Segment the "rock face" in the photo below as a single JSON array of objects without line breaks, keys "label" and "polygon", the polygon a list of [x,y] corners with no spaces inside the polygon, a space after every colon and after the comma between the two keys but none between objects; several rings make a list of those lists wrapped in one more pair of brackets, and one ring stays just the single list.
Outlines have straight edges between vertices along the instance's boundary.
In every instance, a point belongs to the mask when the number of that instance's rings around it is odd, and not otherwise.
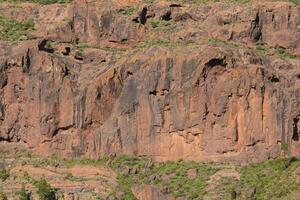
[{"label": "rock face", "polygon": [[132,189],[132,191],[135,196],[138,200],[151,200],[155,199],[160,200],[175,200],[175,198],[168,194],[165,194],[163,190],[159,188],[158,187],[146,185],[142,185],[140,186],[134,186]]},{"label": "rock face", "polygon": [[[118,11],[124,4],[109,5],[100,7],[101,2],[84,2],[76,1],[65,8],[58,5],[52,7],[60,18],[69,17],[70,21],[51,22],[51,17],[46,22],[41,8],[34,5],[30,8],[37,10],[36,18],[37,40],[21,42],[18,46],[5,43],[1,44],[5,50],[0,52],[0,137],[3,142],[21,142],[39,154],[56,154],[67,157],[86,156],[94,158],[112,153],[125,154],[146,155],[158,160],[169,160],[182,159],[204,161],[224,161],[257,162],[281,156],[284,152],[293,155],[298,155],[300,148],[300,63],[298,57],[300,46],[298,21],[300,15],[298,7],[290,3],[238,5],[214,4],[197,6],[163,3],[140,5],[138,13],[131,16],[124,16]],[[173,34],[163,28],[154,30],[150,20],[164,22],[173,21],[169,28],[177,32]],[[269,52],[263,55],[255,51],[255,42],[264,43]],[[63,42],[50,51],[46,48],[43,39]],[[0,5],[6,8],[5,16],[15,17],[32,14],[21,10],[12,16],[7,5]],[[69,42],[86,43],[91,47],[80,52]],[[163,38],[158,45],[149,45],[152,38]],[[94,45],[109,46],[112,50],[92,48]],[[145,47],[141,48],[136,47],[142,40]],[[42,31],[45,25],[49,25],[47,33]],[[279,49],[289,53],[277,53]],[[191,45],[185,41],[195,41]],[[292,55],[292,59],[283,56]],[[119,51],[120,47],[127,49]]]}]

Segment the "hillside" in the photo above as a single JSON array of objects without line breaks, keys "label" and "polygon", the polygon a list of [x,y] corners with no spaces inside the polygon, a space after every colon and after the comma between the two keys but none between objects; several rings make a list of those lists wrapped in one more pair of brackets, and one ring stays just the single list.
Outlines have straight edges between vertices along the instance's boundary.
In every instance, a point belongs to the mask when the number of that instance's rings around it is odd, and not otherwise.
[{"label": "hillside", "polygon": [[[23,179],[17,172],[25,169],[30,176],[24,184],[35,193],[35,182],[43,173],[52,186],[79,196],[59,198],[66,199],[81,199],[98,198],[98,193],[104,197],[124,199],[170,199],[174,198],[201,199],[285,199],[297,198],[299,185],[299,162],[296,157],[300,155],[300,1],[254,0],[92,0],[0,0],[0,149],[3,153],[3,167],[11,170],[15,177]],[[22,189],[22,183],[10,178],[2,183],[5,192],[9,185]],[[44,159],[48,156],[46,164],[33,166],[36,159]],[[83,160],[88,161],[86,168],[80,167],[82,163],[66,164]],[[49,163],[54,160],[63,165],[56,166]],[[14,150],[28,153],[18,156]],[[278,184],[270,179],[279,180]]]}]

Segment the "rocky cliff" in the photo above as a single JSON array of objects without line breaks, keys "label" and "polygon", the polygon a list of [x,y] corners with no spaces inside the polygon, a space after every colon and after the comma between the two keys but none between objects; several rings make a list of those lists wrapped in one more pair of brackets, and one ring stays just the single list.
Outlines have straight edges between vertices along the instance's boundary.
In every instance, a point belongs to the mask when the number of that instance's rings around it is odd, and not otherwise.
[{"label": "rocky cliff", "polygon": [[69,4],[59,4],[43,5],[25,3],[19,6],[9,3],[0,3],[0,11],[4,17],[16,20],[32,19],[34,23],[33,38],[23,37],[16,43],[3,40],[0,44],[0,142],[22,143],[37,153],[46,155],[53,154],[68,157],[86,156],[96,158],[111,154],[129,154],[150,156],[156,160],[177,160],[257,162],[279,157],[285,154],[298,155],[300,150],[300,11],[298,6],[290,2],[251,1],[246,3],[208,2],[204,4],[161,1],[152,2],[135,0],[129,1],[89,1],[77,0]]}]

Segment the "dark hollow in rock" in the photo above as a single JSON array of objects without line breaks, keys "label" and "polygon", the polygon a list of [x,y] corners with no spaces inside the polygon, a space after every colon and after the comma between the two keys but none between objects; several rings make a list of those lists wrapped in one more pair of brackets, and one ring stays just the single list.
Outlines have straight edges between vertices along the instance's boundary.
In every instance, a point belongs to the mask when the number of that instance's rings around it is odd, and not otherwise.
[{"label": "dark hollow in rock", "polygon": [[78,50],[75,54],[75,59],[78,60],[82,61],[83,59],[83,54],[79,51]]},{"label": "dark hollow in rock", "polygon": [[160,19],[167,21],[171,20],[173,18],[171,17],[172,13],[170,9],[169,11],[168,11],[160,17],[162,18]]},{"label": "dark hollow in rock", "polygon": [[139,15],[139,17],[140,23],[144,25],[145,23],[146,25],[147,17],[147,9],[148,8],[144,7]]},{"label": "dark hollow in rock", "polygon": [[269,78],[270,81],[274,83],[276,83],[280,81],[280,80],[277,76],[273,75],[273,76]]},{"label": "dark hollow in rock", "polygon": [[172,5],[171,3],[169,7],[182,7],[182,5],[174,3],[172,3]]},{"label": "dark hollow in rock", "polygon": [[300,130],[298,130],[299,126],[298,128],[299,120],[299,118],[294,118],[293,121],[293,133],[292,140],[295,141],[299,141],[299,132]]},{"label": "dark hollow in rock", "polygon": [[65,47],[65,51],[61,53],[64,54],[62,55],[69,56],[70,55],[71,49],[70,47]]},{"label": "dark hollow in rock", "polygon": [[39,52],[40,51],[44,51],[48,53],[54,53],[54,49],[50,48],[48,48],[46,47],[48,42],[49,41],[45,39],[41,41],[38,45]]},{"label": "dark hollow in rock", "polygon": [[227,63],[223,60],[225,59],[214,58],[212,59],[207,63],[206,62],[206,66],[211,68],[217,66],[221,66],[226,67]]},{"label": "dark hollow in rock", "polygon": [[251,27],[251,31],[250,36],[253,42],[256,42],[260,40],[262,36],[262,21],[260,17],[259,13],[257,13],[256,16],[255,20],[252,22]]}]

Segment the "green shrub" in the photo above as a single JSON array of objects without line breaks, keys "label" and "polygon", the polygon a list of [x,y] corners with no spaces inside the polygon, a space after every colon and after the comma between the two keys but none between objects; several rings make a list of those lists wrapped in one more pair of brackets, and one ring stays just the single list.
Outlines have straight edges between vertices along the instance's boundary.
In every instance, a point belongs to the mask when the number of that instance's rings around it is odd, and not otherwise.
[{"label": "green shrub", "polygon": [[227,46],[233,48],[237,48],[241,46],[231,41],[222,40],[215,38],[206,38],[202,41],[205,43],[217,46]]},{"label": "green shrub", "polygon": [[10,175],[8,170],[4,169],[0,169],[0,179],[1,181],[5,181]]},{"label": "green shrub", "polygon": [[134,14],[137,13],[138,9],[138,7],[136,6],[127,6],[123,8],[119,11],[124,15],[129,15],[129,16]]},{"label": "green shrub", "polygon": [[289,148],[287,143],[283,142],[281,146],[281,148],[286,154],[288,152]]},{"label": "green shrub", "polygon": [[47,40],[45,47],[49,49],[50,49],[54,48],[52,46],[52,42],[49,40]]},{"label": "green shrub", "polygon": [[154,39],[152,40],[146,41],[142,43],[135,46],[135,48],[146,48],[152,46],[169,46],[171,45],[171,41],[162,39]]},{"label": "green shrub", "polygon": [[152,28],[156,29],[156,28],[169,26],[173,23],[172,22],[170,19],[169,21],[163,20],[152,19],[150,22]]},{"label": "green shrub", "polygon": [[30,200],[30,197],[26,190],[24,185],[23,185],[21,190],[18,192],[19,200]]},{"label": "green shrub", "polygon": [[297,5],[300,5],[300,0],[289,0],[292,2]]},{"label": "green shrub", "polygon": [[275,49],[273,48],[268,47],[266,44],[262,43],[256,43],[255,46],[255,51],[260,55],[272,55],[274,54],[282,58],[283,59],[300,59],[300,56],[298,55],[293,54],[289,52],[285,49],[281,47],[275,47]]},{"label": "green shrub", "polygon": [[75,182],[82,182],[87,180],[83,177],[81,176],[73,176],[72,173],[71,174],[70,172],[66,174],[65,179]]},{"label": "green shrub", "polygon": [[102,195],[99,194],[97,197],[97,200],[103,200]]},{"label": "green shrub", "polygon": [[108,159],[107,157],[100,158],[97,160],[90,159],[85,157],[79,157],[81,158],[69,159],[65,161],[64,160],[64,164],[68,167],[71,167],[75,165],[88,165],[97,166],[101,166],[105,165],[105,164]]},{"label": "green shrub", "polygon": [[[214,166],[207,164],[202,163],[190,162],[176,161],[170,162],[166,162],[151,164],[150,160],[144,157],[139,158],[135,157],[119,156],[111,162],[111,166],[114,170],[118,172],[117,181],[118,185],[115,189],[115,191],[111,194],[113,197],[116,191],[124,191],[124,199],[135,199],[131,191],[131,186],[136,185],[143,184],[152,185],[156,185],[162,188],[167,188],[170,193],[176,198],[181,197],[185,197],[188,199],[201,199],[205,192],[207,182],[210,176],[214,174],[219,169]],[[188,178],[187,173],[188,169],[197,169],[197,176],[193,179]],[[162,176],[171,176],[168,180],[161,179]],[[123,169],[129,169],[131,170],[126,170]]]},{"label": "green shrub", "polygon": [[300,57],[300,56],[292,54],[292,53],[285,51],[287,50],[281,47],[277,47],[276,50],[276,54],[280,56],[281,58],[286,59],[299,59]]},{"label": "green shrub", "polygon": [[255,46],[255,50],[258,54],[263,55],[265,55],[267,53],[267,49],[264,44],[260,43],[256,43]]},{"label": "green shrub", "polygon": [[282,159],[279,159],[267,162],[256,164],[251,165],[243,167],[240,170],[241,178],[240,182],[241,186],[244,191],[254,186],[257,190],[255,195],[255,199],[281,199],[291,192],[295,190],[300,187],[300,182],[295,179],[292,175],[294,170],[300,167],[300,163],[299,160],[292,158],[286,158]]},{"label": "green shrub", "polygon": [[34,30],[34,25],[33,20],[30,19],[25,21],[18,21],[13,19],[9,19],[2,16],[0,16],[0,40],[13,41],[17,41],[27,39],[29,39],[33,37],[30,33]]},{"label": "green shrub", "polygon": [[0,200],[8,200],[8,199],[5,193],[1,192],[0,193]]},{"label": "green shrub", "polygon": [[143,0],[143,2],[148,4],[153,3],[154,3],[155,0]]},{"label": "green shrub", "polygon": [[188,41],[173,41],[164,39],[156,38],[158,39],[154,39],[146,41],[136,45],[135,48],[147,48],[153,46],[162,46],[171,48],[182,47],[188,47],[195,46],[196,44],[195,42],[190,40]]},{"label": "green shrub", "polygon": [[55,200],[56,198],[56,190],[52,188],[50,184],[44,179],[39,179],[41,180],[35,180],[34,179],[33,184],[37,189],[37,193],[39,197],[40,200]]}]

